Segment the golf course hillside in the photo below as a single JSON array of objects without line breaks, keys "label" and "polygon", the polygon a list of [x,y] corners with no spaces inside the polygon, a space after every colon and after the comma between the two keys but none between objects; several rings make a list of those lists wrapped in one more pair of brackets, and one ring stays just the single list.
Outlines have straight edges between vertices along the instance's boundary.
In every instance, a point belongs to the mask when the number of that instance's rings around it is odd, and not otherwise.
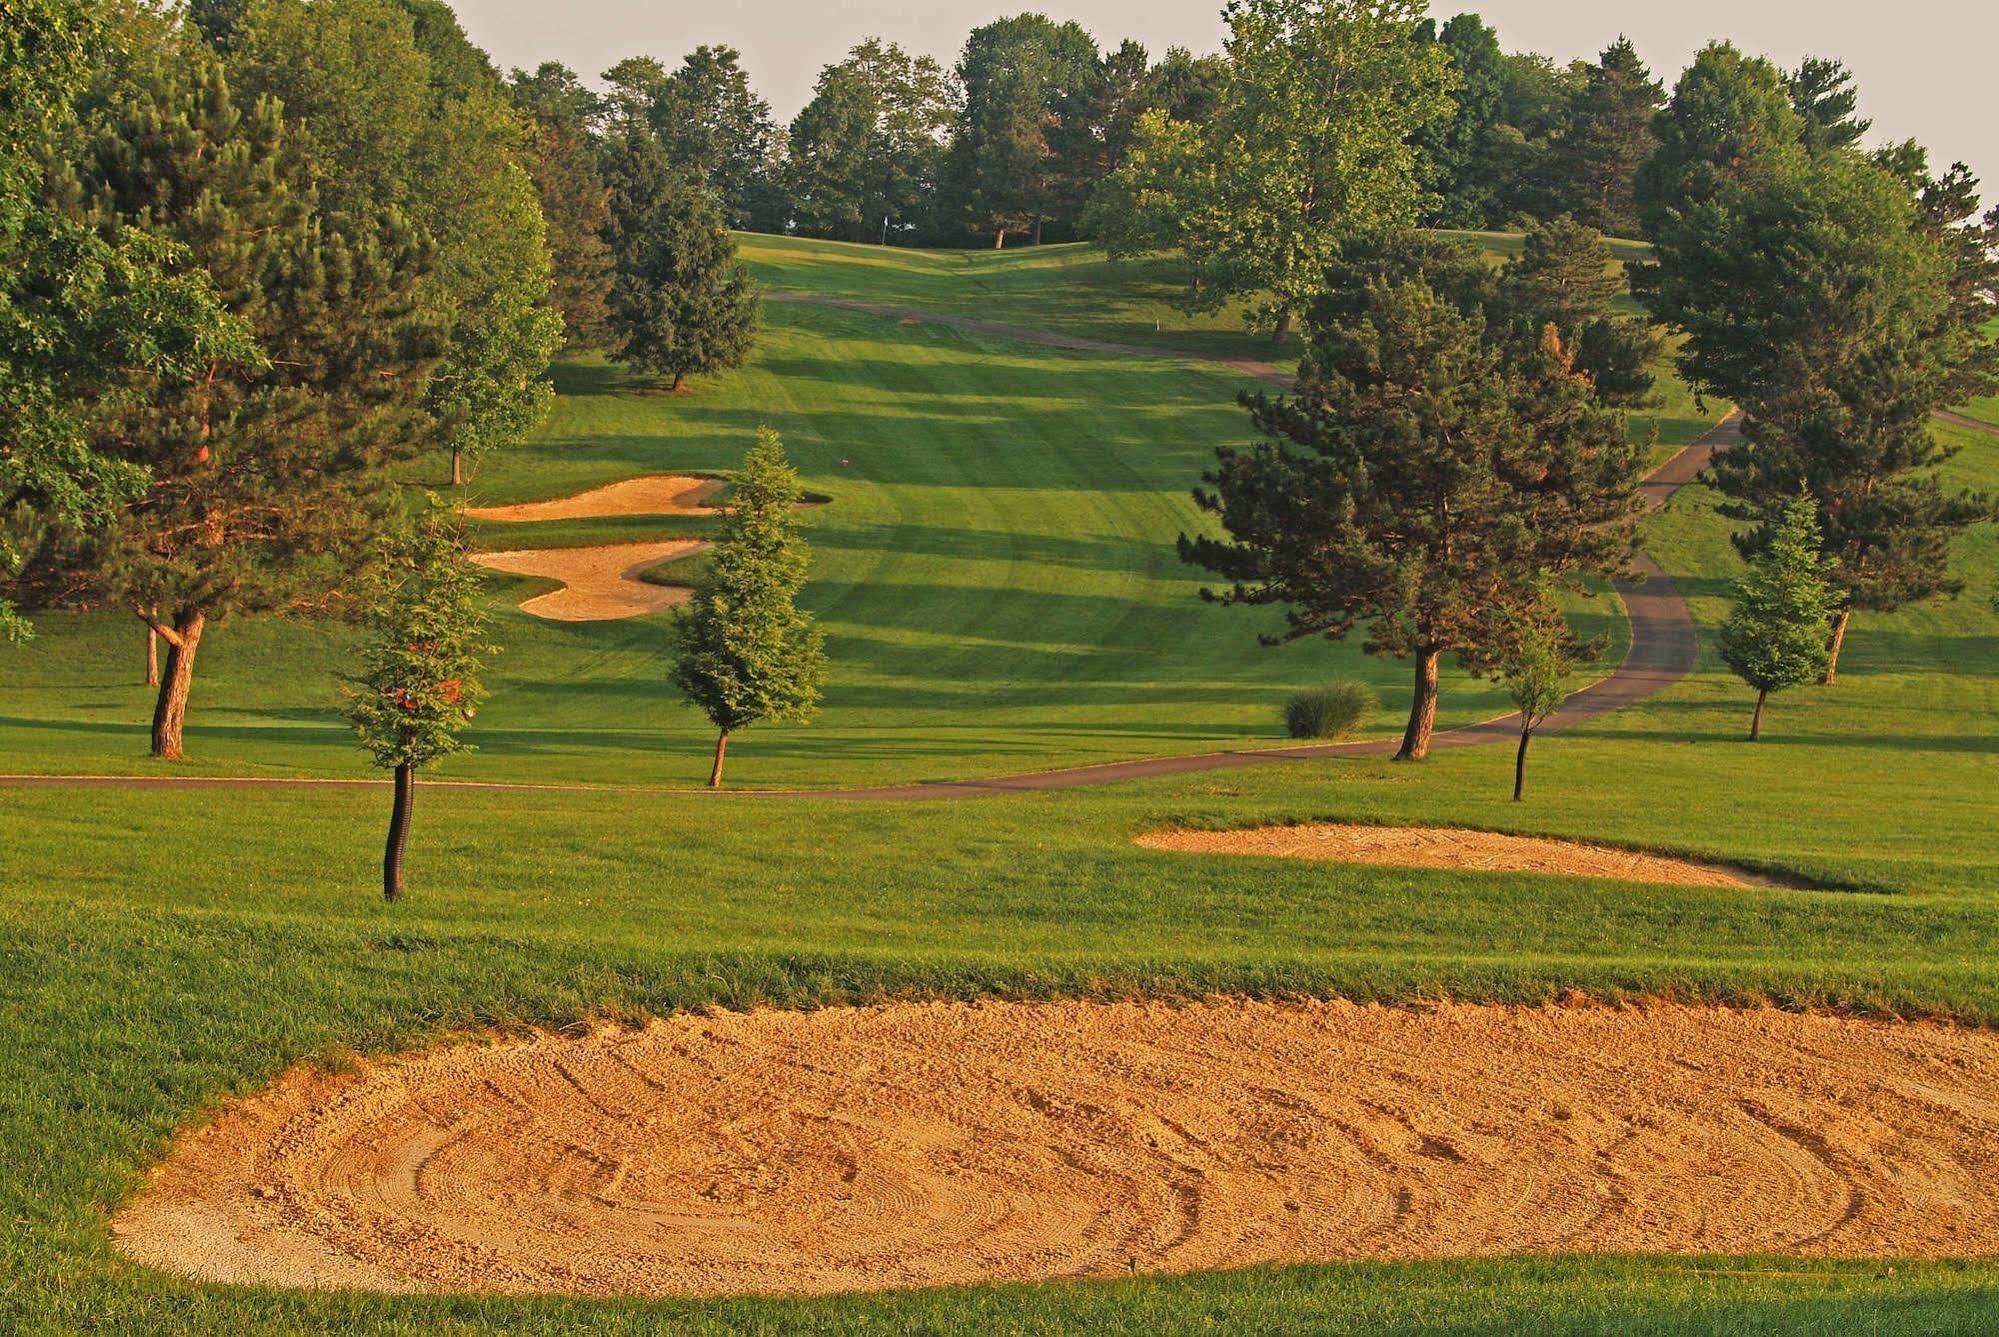
[{"label": "golf course hillside", "polygon": [[1965,111],[1936,118],[1979,31],[1863,14],[1869,86],[1832,54],[1786,66],[1661,10],[1657,74],[1614,13],[1564,12],[1546,55],[1410,0],[1228,0],[1197,50],[1146,46],[1184,13],[984,15],[948,57],[903,14],[869,37],[840,5],[681,15],[622,0],[570,0],[556,25],[446,0],[0,0],[0,1337],[382,1334],[1646,1336],[1982,1337],[1999,1331],[1999,222]]},{"label": "golf course hillside", "polygon": [[[559,589],[556,575],[494,580],[500,654],[473,751],[438,775],[496,781],[685,787],[703,778],[709,727],[674,691],[659,658],[672,597],[645,598],[641,580],[674,583],[673,564],[714,531],[715,516],[662,499],[647,513],[490,520],[482,509],[555,501],[644,477],[725,474],[764,425],[778,430],[809,491],[826,500],[803,518],[815,559],[804,602],[826,631],[834,674],[815,725],[746,735],[731,776],[745,787],[822,788],[968,778],[1284,741],[1280,708],[1292,692],[1341,678],[1377,686],[1381,705],[1361,732],[1387,736],[1405,713],[1407,666],[1318,640],[1267,648],[1257,637],[1283,630],[1278,614],[1203,605],[1201,574],[1175,557],[1176,536],[1208,529],[1189,496],[1219,445],[1248,439],[1238,393],[1279,387],[1217,359],[1296,361],[1297,350],[1172,314],[1156,266],[1111,264],[1085,246],[1010,253],[929,253],[746,236],[743,250],[767,297],[763,340],[747,367],[674,396],[596,357],[557,364],[555,411],[529,442],[487,457],[467,487],[479,543],[503,570],[547,570],[546,549],[616,548],[595,562],[633,617],[553,622],[517,606]],[[207,638],[189,714],[186,772],[218,775],[365,776],[339,708],[347,632],[275,616],[223,621]],[[116,610],[45,618],[0,685],[0,771],[114,774],[145,770],[143,627]],[[1447,673],[1439,721],[1448,728],[1510,710],[1498,684]],[[1684,445],[1714,421],[1669,387],[1661,412],[1633,419],[1641,439]],[[1577,628],[1621,647],[1622,610],[1613,596],[1575,602]],[[1064,334],[1146,350],[1121,353],[1038,345],[1034,334]],[[826,305],[784,296],[879,301],[887,313]],[[978,314],[1004,332],[919,319]],[[410,486],[439,486],[435,462],[411,473]]]},{"label": "golf course hillside", "polygon": [[[1999,827],[1987,819],[1999,753],[1999,531],[1976,528],[1958,550],[1961,596],[1855,622],[1837,687],[1784,694],[1763,745],[1742,742],[1750,700],[1717,661],[1713,637],[1741,563],[1709,490],[1688,486],[1646,522],[1643,540],[1691,609],[1701,648],[1687,680],[1540,744],[1531,805],[1506,803],[1511,748],[1447,749],[1416,769],[1375,758],[1315,761],[946,805],[632,792],[695,784],[708,739],[661,672],[662,612],[570,623],[517,608],[556,582],[494,575],[486,593],[503,651],[468,754],[434,777],[558,786],[526,791],[425,786],[415,899],[390,909],[368,893],[380,798],[370,788],[8,788],[5,1005],[22,1021],[0,1045],[9,1272],[50,1282],[21,1314],[57,1324],[147,1312],[171,1293],[181,1330],[216,1331],[254,1311],[278,1330],[353,1323],[535,1328],[578,1318],[577,1301],[220,1290],[136,1269],[110,1250],[102,1218],[187,1118],[298,1063],[408,1047],[468,1029],[541,1030],[704,1007],[812,1006],[900,998],[1227,995],[1516,1003],[1657,998],[1993,1025],[1999,994],[1986,949],[1999,923]],[[748,733],[737,763],[745,786],[845,787],[978,776],[1282,740],[1277,709],[1290,689],[1339,677],[1375,683],[1383,704],[1369,732],[1391,732],[1405,670],[1346,644],[1257,645],[1258,613],[1202,605],[1170,542],[1200,521],[1185,495],[1214,445],[1242,439],[1244,373],[1210,359],[1271,355],[1259,340],[1149,316],[1078,317],[1082,293],[1112,312],[1152,312],[1148,274],[1064,248],[1033,255],[915,255],[745,237],[743,248],[769,286],[1173,352],[1118,356],[812,301],[769,300],[763,345],[745,369],[666,396],[596,358],[559,365],[555,413],[533,441],[488,459],[470,484],[481,546],[496,552],[708,540],[731,495],[712,483],[614,486],[629,479],[724,477],[763,423],[780,429],[817,504],[800,512],[815,555],[807,595],[836,667],[820,723]],[[1587,1319],[1610,1300],[1668,1330],[1806,1321],[1830,1303],[1886,1332],[1976,1326],[1999,1275],[1974,1265],[1763,1259],[1720,1262],[1596,1259],[1210,1273],[1089,1288],[918,1291],[864,1300],[672,1302],[664,1312],[697,1326],[836,1330],[1120,1320],[1150,1329],[1419,1318],[1474,1294],[1475,1330],[1507,1330],[1525,1313]],[[246,617],[216,629],[180,775],[358,776],[332,702],[346,632]],[[137,639],[129,617],[49,615],[29,645],[8,651],[6,770],[146,775]],[[1505,830],[1728,865],[1739,877],[1652,880],[1642,858],[1483,871],[1298,860],[1279,849],[1150,833],[1255,831],[1300,821]],[[1999,437],[1943,426],[1951,482],[1999,488]],[[1507,710],[1493,684],[1447,676],[1446,725]],[[1610,635],[1607,673],[1623,650],[1622,609],[1608,594],[1575,605],[1581,625]],[[647,1331],[660,1310],[589,1311],[593,1324]],[[60,1147],[32,1127],[51,1100],[73,1112]],[[611,486],[609,509],[657,512],[583,516],[563,500]],[[1683,409],[1658,435],[1697,436],[1709,422]]]}]

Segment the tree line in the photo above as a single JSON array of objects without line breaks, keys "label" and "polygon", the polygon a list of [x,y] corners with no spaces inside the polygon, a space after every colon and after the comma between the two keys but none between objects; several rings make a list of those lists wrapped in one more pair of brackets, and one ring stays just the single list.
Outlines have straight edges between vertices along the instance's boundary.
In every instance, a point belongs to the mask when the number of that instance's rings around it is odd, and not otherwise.
[{"label": "tree line", "polygon": [[[1221,53],[1198,55],[1177,46],[1156,57],[1135,39],[1102,44],[1080,25],[1030,11],[974,28],[951,66],[871,36],[820,70],[811,99],[788,124],[777,121],[732,47],[700,45],[671,70],[654,56],[631,56],[601,73],[602,93],[557,62],[512,75],[514,89],[579,137],[639,118],[653,127],[672,162],[692,164],[715,193],[731,228],[887,244],[964,246],[1089,239],[1128,246],[1120,209],[1144,177],[1119,174],[1134,155],[1151,162],[1212,120],[1236,66],[1314,5],[1230,4],[1224,15],[1243,34]],[[1596,61],[1560,65],[1538,54],[1505,52],[1494,29],[1472,13],[1438,24],[1408,2],[1382,15],[1398,31],[1412,24],[1413,59],[1432,71],[1428,95],[1450,107],[1406,132],[1420,165],[1409,181],[1425,224],[1463,228],[1519,227],[1566,214],[1613,236],[1637,235],[1632,179],[1654,146],[1651,123],[1665,96],[1628,40],[1615,43]]]}]

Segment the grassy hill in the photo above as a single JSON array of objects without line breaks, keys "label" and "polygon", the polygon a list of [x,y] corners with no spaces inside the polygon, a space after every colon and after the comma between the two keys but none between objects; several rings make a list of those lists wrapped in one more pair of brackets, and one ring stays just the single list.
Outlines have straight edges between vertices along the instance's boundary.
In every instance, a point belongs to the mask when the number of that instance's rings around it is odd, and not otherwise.
[{"label": "grassy hill", "polygon": [[[1256,380],[1217,364],[1068,351],[849,310],[771,301],[758,354],[743,372],[698,381],[692,396],[655,394],[597,358],[559,366],[557,412],[529,444],[489,459],[469,491],[477,502],[552,498],[641,473],[730,469],[764,423],[781,430],[809,488],[834,500],[807,518],[816,559],[805,603],[826,625],[833,671],[823,716],[812,728],[756,731],[741,738],[732,778],[755,786],[820,786],[965,777],[1280,740],[1279,705],[1291,691],[1338,677],[1362,678],[1382,689],[1376,732],[1400,728],[1405,668],[1322,642],[1266,649],[1256,635],[1281,628],[1279,614],[1203,606],[1200,574],[1176,560],[1174,536],[1203,524],[1188,495],[1218,445],[1248,438],[1247,417],[1233,400]],[[701,783],[708,726],[667,684],[662,614],[623,623],[550,624],[514,610],[536,583],[495,579],[502,654],[474,753],[450,766],[464,778],[662,785]],[[1144,343],[1185,343],[1213,356],[1269,353],[1258,340],[1171,312],[1162,267],[1111,266],[1085,247],[941,254],[751,237],[744,249],[769,287],[884,301]],[[190,716],[190,767],[212,773],[364,775],[366,766],[335,709],[349,638],[272,617],[223,622],[204,642]],[[40,640],[0,656],[0,770],[122,773],[143,769],[150,694],[139,682],[140,627],[130,616],[43,617]],[[486,526],[481,537],[496,549],[611,542],[704,533],[711,523],[686,517]],[[1457,676],[1444,689],[1444,722],[1470,722],[1505,709],[1495,686]],[[1682,396],[1662,410],[1661,440],[1689,441],[1708,424]],[[1575,610],[1592,629],[1622,633],[1615,603],[1597,599]]]},{"label": "grassy hill", "polygon": [[[806,1005],[877,998],[1232,993],[1545,1001],[1571,991],[1837,1008],[1999,1025],[1999,821],[1999,529],[1984,526],[1960,547],[1961,598],[1856,622],[1838,687],[1776,697],[1768,743],[1744,744],[1749,702],[1710,648],[1736,559],[1710,495],[1692,489],[1652,522],[1650,547],[1689,595],[1705,636],[1701,672],[1661,697],[1538,745],[1527,804],[1510,804],[1505,748],[1443,753],[1423,765],[1304,763],[1094,790],[924,805],[623,793],[420,792],[409,902],[385,908],[372,884],[387,801],[381,791],[0,789],[0,1331],[308,1332],[350,1323],[381,1331],[1030,1332],[1068,1322],[1106,1331],[1982,1332],[1999,1303],[1999,1266],[1649,1258],[1340,1266],[816,1300],[649,1304],[247,1292],[196,1286],[130,1267],[109,1250],[104,1219],[175,1130],[223,1093],[253,1089],[292,1062],[417,1044],[467,1027],[569,1024],[701,1005]],[[1236,374],[1192,365],[1061,352],[845,311],[777,304],[756,364],[680,399],[641,393],[597,362],[563,367],[559,415],[530,447],[490,462],[476,488],[489,501],[553,496],[644,471],[728,468],[759,421],[780,427],[828,507],[811,512],[815,609],[831,628],[837,684],[821,726],[745,735],[738,766],[756,784],[984,773],[1272,735],[1275,703],[1290,685],[1363,672],[1393,692],[1403,672],[1336,647],[1256,648],[1254,615],[1202,608],[1166,544],[1193,516],[1184,492],[1215,443],[1242,437]],[[496,694],[460,775],[678,783],[697,778],[705,734],[661,686],[660,620],[563,628],[506,613]],[[1737,860],[1838,889],[1728,891],[1166,854],[1134,847],[1133,835],[1169,823],[1239,826],[1293,819],[1416,821],[1579,837]],[[190,742],[204,769],[357,772],[328,702],[342,642],[320,630],[254,620],[224,624],[205,653]],[[0,769],[143,770],[137,631],[127,618],[51,618],[31,648],[0,651]],[[1125,282],[1073,249],[977,256],[768,254],[748,247],[768,282],[834,289],[866,264],[928,306],[1073,329],[1075,292]],[[1952,478],[1999,489],[1999,438],[1961,431]],[[1445,701],[1460,720],[1495,704],[1457,680]],[[1202,356],[1232,356],[1241,336],[1187,329]],[[671,525],[602,522],[587,537],[675,533]],[[1119,301],[1141,313],[1159,298],[1141,283]],[[968,275],[1008,295],[961,296]]]}]

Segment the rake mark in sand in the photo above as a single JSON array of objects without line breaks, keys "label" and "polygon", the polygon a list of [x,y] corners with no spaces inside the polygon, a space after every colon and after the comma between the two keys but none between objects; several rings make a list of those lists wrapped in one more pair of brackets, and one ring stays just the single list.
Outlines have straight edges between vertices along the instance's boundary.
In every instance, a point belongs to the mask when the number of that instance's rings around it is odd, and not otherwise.
[{"label": "rake mark in sand", "polygon": [[641,1030],[453,1046],[334,1077],[297,1071],[185,1138],[113,1224],[118,1247],[134,1259],[205,1280],[290,1286],[639,1296],[806,1293],[1355,1259],[1425,1259],[1566,1252],[1769,1253],[1824,1257],[1999,1256],[1999,1035],[1939,1026],[1720,1008],[1284,1005],[1226,1001],[1194,1005],[1055,1003],[932,1005],[672,1017]]}]

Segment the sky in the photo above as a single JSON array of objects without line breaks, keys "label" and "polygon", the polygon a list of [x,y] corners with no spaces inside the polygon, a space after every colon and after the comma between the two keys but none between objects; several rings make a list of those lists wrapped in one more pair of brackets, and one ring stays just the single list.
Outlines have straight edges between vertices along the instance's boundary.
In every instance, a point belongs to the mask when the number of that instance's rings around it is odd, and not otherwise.
[{"label": "sky", "polygon": [[[1933,168],[1965,160],[1989,183],[1988,202],[1999,196],[1999,3],[1990,0],[1655,0],[1488,0],[1438,6],[1440,17],[1471,7],[1495,27],[1508,50],[1535,50],[1559,60],[1592,56],[1623,33],[1669,86],[1697,48],[1719,36],[1791,67],[1808,54],[1840,58],[1856,72],[1877,140],[1917,139],[1931,148]],[[455,0],[462,23],[503,69],[556,59],[591,77],[628,54],[652,54],[670,65],[702,42],[737,46],[754,84],[784,121],[808,101],[817,72],[863,36],[876,35],[951,63],[971,27],[1027,8],[1080,22],[1106,45],[1132,35],[1157,53],[1174,44],[1202,52],[1220,49],[1223,34],[1219,0],[1049,0],[1046,4],[899,0],[707,0],[697,5],[646,0]]]}]

